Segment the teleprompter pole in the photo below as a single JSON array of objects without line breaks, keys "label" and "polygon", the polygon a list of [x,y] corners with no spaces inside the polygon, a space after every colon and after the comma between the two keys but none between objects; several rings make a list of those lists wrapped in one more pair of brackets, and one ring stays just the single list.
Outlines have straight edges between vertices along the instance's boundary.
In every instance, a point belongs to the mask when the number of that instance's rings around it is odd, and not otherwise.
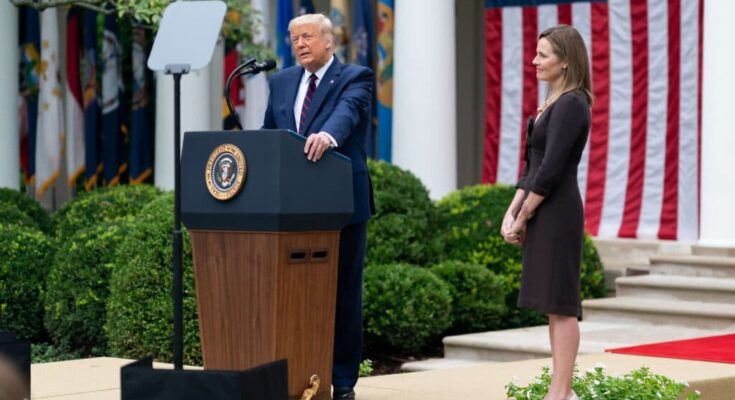
[{"label": "teleprompter pole", "polygon": [[167,65],[165,73],[173,76],[174,82],[174,172],[175,176],[174,197],[173,260],[173,274],[172,295],[174,316],[173,343],[173,356],[174,368],[178,370],[183,369],[183,286],[182,255],[183,243],[180,218],[181,212],[181,203],[180,190],[181,184],[180,161],[180,136],[181,132],[180,121],[180,83],[182,75],[187,74],[190,69],[189,65]]}]

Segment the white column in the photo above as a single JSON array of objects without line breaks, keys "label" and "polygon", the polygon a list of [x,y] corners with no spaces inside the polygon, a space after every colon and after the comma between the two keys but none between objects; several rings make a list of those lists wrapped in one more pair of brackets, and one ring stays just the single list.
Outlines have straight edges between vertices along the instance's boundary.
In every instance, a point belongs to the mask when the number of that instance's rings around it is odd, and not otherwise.
[{"label": "white column", "polygon": [[8,1],[0,1],[0,89],[0,140],[0,187],[6,187],[18,190],[20,183],[19,138],[19,105],[18,68],[19,58],[18,35],[18,17],[17,8]]},{"label": "white column", "polygon": [[224,38],[220,37],[215,47],[211,63],[208,68],[210,72],[210,94],[211,98],[210,107],[210,129],[220,131],[223,126],[223,115],[224,73],[224,59],[225,53]]},{"label": "white column", "polygon": [[[174,85],[172,76],[157,72],[156,79],[155,159],[154,174],[155,185],[162,190],[174,190],[174,140],[173,136],[174,126],[174,100],[173,95]],[[210,130],[211,118],[211,105],[210,72],[208,67],[197,71],[193,71],[181,77],[181,93],[180,106],[182,145],[185,131],[195,131]]]},{"label": "white column", "polygon": [[732,20],[735,15],[735,2],[728,0],[706,0],[704,16],[703,82],[701,172],[701,201],[700,222],[701,226],[700,243],[706,245],[735,247],[735,211],[732,204],[735,197],[735,178],[731,175],[735,168],[735,158],[732,153],[735,148],[735,134],[733,130],[732,107],[735,90],[735,76],[732,72],[732,67],[735,63],[735,53],[731,51],[732,35]]},{"label": "white column", "polygon": [[456,129],[455,0],[408,0],[395,2],[395,36],[393,134],[393,163],[412,172],[419,177],[429,190],[432,199],[438,199],[456,189]]}]

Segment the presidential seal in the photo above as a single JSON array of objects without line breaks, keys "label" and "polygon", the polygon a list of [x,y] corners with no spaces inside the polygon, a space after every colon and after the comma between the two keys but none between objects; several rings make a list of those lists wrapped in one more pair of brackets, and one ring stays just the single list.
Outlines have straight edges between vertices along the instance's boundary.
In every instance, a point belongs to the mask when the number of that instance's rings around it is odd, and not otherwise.
[{"label": "presidential seal", "polygon": [[222,201],[228,200],[236,196],[240,191],[244,183],[247,171],[246,161],[242,152],[237,146],[230,144],[223,144],[213,150],[208,159],[205,172],[205,180],[209,193],[215,198]]}]

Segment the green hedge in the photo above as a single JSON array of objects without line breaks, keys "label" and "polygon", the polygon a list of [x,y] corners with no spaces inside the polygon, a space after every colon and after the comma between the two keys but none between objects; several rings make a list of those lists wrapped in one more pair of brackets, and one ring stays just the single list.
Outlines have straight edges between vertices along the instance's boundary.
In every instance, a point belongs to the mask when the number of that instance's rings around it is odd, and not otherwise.
[{"label": "green hedge", "polygon": [[0,224],[14,225],[41,230],[37,223],[29,216],[20,210],[16,205],[9,203],[0,203]]},{"label": "green hedge", "polygon": [[44,280],[53,258],[54,249],[51,243],[40,230],[20,226],[2,224],[0,228],[0,330],[9,330],[15,332],[22,339],[38,339],[43,337],[43,310]]},{"label": "green hedge", "polygon": [[[110,351],[115,357],[137,358],[147,355],[154,355],[159,361],[172,361],[173,310],[171,297],[172,277],[172,252],[173,194],[167,193],[153,201],[137,214],[136,223],[118,249],[116,262],[110,281],[110,292],[107,308],[107,322],[105,326]],[[201,357],[190,241],[186,230],[183,239],[184,300],[183,305],[184,327],[184,363],[201,366]]]},{"label": "green hedge", "polygon": [[79,231],[68,240],[60,243],[60,250],[56,255],[51,271],[46,279],[45,324],[50,336],[62,349],[79,350],[87,354],[98,354],[105,350],[107,341],[103,328],[106,317],[106,308],[109,292],[109,279],[116,260],[115,253],[121,242],[125,240],[134,222],[132,217],[115,221],[102,223]]},{"label": "green hedge", "polygon": [[502,325],[502,321],[506,313],[505,298],[507,290],[502,278],[494,274],[484,266],[457,261],[448,261],[432,266],[430,271],[449,285],[452,304],[453,325],[447,333],[464,333],[484,331],[495,329]]},{"label": "green hedge", "polygon": [[368,223],[367,260],[369,264],[381,264],[401,262],[423,265],[433,261],[441,251],[441,241],[434,235],[436,211],[430,199],[426,188],[419,179],[409,172],[382,161],[367,160],[373,186],[376,214]]},{"label": "green hedge", "polygon": [[594,242],[590,235],[585,234],[583,242],[581,272],[580,280],[581,286],[581,299],[594,298],[600,298],[607,296],[607,290],[605,286],[604,275],[604,268]]},{"label": "green hedge", "polygon": [[7,188],[0,188],[0,204],[5,204],[14,205],[19,210],[33,220],[38,228],[45,233],[51,233],[52,229],[52,220],[48,213],[42,208],[38,202],[21,192]]},{"label": "green hedge", "polygon": [[[522,266],[522,255],[520,247],[507,244],[500,234],[500,228],[504,214],[515,193],[515,187],[497,184],[469,186],[448,195],[437,203],[439,211],[439,235],[445,243],[444,259],[454,259],[484,265],[496,273],[503,276],[510,290],[505,298],[509,313],[502,328],[508,328],[546,323],[545,316],[533,310],[520,309],[516,306]],[[605,294],[603,269],[592,239],[585,235],[581,273],[581,288],[582,298],[600,297]]]},{"label": "green hedge", "polygon": [[71,201],[65,204],[54,214],[53,219],[55,224],[56,238],[69,238],[79,230],[93,226],[101,222],[110,221],[136,214],[142,210],[144,206],[148,204],[160,195],[160,191],[151,185],[121,185],[111,188],[104,188],[81,194]]},{"label": "green hedge", "polygon": [[433,274],[429,270],[406,264],[388,264],[386,265],[370,265],[364,272],[364,294],[363,308],[366,339],[368,343],[406,351],[414,351],[425,346],[442,335],[452,325],[452,300],[449,286]]}]

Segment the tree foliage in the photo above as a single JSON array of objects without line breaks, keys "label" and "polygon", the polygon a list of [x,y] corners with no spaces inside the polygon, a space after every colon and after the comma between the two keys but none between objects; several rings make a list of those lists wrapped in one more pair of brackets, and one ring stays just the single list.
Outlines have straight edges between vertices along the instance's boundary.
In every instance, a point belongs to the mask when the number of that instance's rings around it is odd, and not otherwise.
[{"label": "tree foliage", "polygon": [[[174,0],[10,0],[15,6],[26,6],[41,10],[48,8],[71,5],[87,8],[103,13],[116,13],[120,17],[130,17],[155,30],[157,27],[165,9]],[[253,9],[249,1],[237,0],[225,0],[228,10],[228,16],[224,21],[222,34],[228,40],[242,45],[241,54],[261,58],[272,57],[272,51],[262,44],[256,43],[255,39],[263,25],[259,11]]]}]

